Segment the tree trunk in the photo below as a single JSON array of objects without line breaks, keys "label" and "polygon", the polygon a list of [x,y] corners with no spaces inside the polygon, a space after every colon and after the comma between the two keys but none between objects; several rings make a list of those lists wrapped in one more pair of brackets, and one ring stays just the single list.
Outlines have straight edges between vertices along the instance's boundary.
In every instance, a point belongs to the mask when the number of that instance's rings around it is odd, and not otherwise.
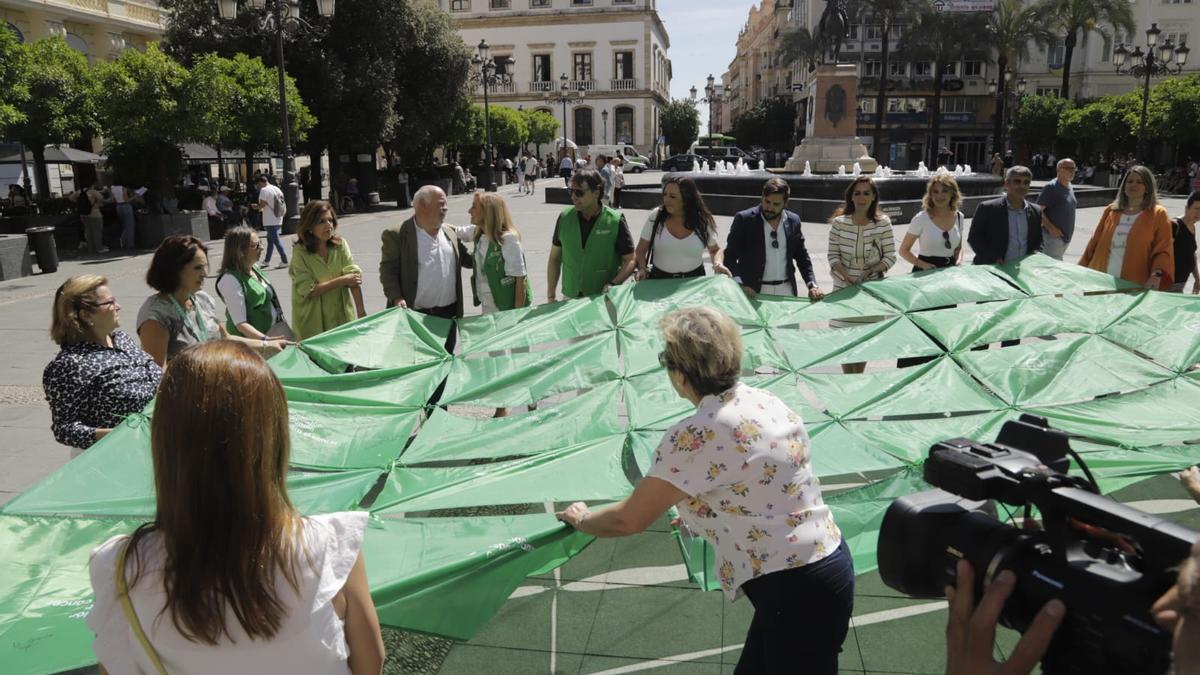
[{"label": "tree trunk", "polygon": [[47,201],[50,197],[48,174],[45,156],[45,142],[39,139],[32,143],[26,143],[33,157],[34,169],[34,178],[38,202]]},{"label": "tree trunk", "polygon": [[247,147],[245,151],[246,177],[246,189],[248,193],[253,191],[254,187],[253,165],[254,153],[252,148]]},{"label": "tree trunk", "polygon": [[928,165],[932,170],[937,168],[937,155],[940,150],[940,103],[943,85],[942,79],[945,64],[939,60],[934,63],[933,73],[934,77],[933,86],[934,90],[930,113],[930,130],[931,138],[926,152]]},{"label": "tree trunk", "polygon": [[883,135],[882,128],[886,110],[888,75],[889,50],[890,44],[889,38],[891,19],[890,15],[883,15],[881,22],[882,33],[881,46],[881,70],[876,101],[876,110],[873,134],[873,149],[875,153],[875,158],[879,166],[886,166],[889,155],[883,148]]},{"label": "tree trunk", "polygon": [[310,159],[309,178],[308,185],[305,186],[308,198],[319,200],[326,198],[322,192],[323,183],[322,179],[323,159],[321,148],[315,147],[310,149],[309,155]]},{"label": "tree trunk", "polygon": [[1064,42],[1064,58],[1062,66],[1062,79],[1060,93],[1060,98],[1069,99],[1070,79],[1073,56],[1073,51],[1077,43],[1077,31],[1072,29],[1068,33]]},{"label": "tree trunk", "polygon": [[[1004,76],[1008,61],[1006,55],[1002,53],[997,58],[997,96],[994,101],[993,140],[993,152],[998,153],[1003,157],[1005,151],[1003,133],[1003,113],[1007,95],[1007,83]],[[990,157],[989,159],[989,170],[990,168]]]}]

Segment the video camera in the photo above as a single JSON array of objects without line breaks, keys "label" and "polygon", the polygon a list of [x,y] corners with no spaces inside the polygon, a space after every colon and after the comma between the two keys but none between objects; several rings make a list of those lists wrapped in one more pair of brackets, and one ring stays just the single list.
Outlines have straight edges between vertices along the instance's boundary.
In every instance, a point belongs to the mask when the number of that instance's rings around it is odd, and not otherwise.
[{"label": "video camera", "polygon": [[[1043,660],[1043,673],[1165,674],[1171,666],[1171,635],[1156,625],[1149,611],[1154,601],[1174,584],[1179,565],[1187,558],[1199,533],[1101,496],[1090,472],[1070,447],[1066,433],[1050,428],[1045,418],[1025,415],[1004,425],[995,442],[982,444],[959,438],[934,444],[924,465],[924,479],[938,488],[897,499],[885,513],[878,540],[878,564],[883,583],[908,595],[923,598],[944,598],[944,588],[954,583],[957,560],[965,557],[977,572],[974,593],[977,603],[987,585],[1004,569],[1012,570],[1018,581],[1001,614],[1000,623],[1023,633],[1044,603],[1055,597],[1064,601],[1068,612]],[[1041,514],[1041,529],[1020,528],[997,520],[991,500],[1025,509],[1027,522],[1034,506]],[[1069,456],[1073,456],[1088,478],[1068,476]]]}]

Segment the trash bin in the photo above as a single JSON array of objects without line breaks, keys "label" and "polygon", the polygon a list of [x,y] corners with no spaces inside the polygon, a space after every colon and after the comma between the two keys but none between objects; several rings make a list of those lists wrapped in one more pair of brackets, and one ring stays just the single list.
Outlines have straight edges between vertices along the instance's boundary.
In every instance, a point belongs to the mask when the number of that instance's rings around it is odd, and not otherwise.
[{"label": "trash bin", "polygon": [[42,273],[53,273],[57,271],[59,264],[54,235],[56,228],[52,226],[40,226],[25,229],[25,232],[30,241],[30,245],[35,254],[38,266]]},{"label": "trash bin", "polygon": [[368,192],[366,196],[367,200],[368,210],[379,206],[381,201],[380,198],[380,193],[376,191],[377,192]]}]

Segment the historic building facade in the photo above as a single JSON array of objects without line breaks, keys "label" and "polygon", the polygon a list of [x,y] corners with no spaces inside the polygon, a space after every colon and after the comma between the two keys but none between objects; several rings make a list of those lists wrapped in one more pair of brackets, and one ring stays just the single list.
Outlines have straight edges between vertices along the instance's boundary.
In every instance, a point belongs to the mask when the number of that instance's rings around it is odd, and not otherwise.
[{"label": "historic building facade", "polygon": [[[547,110],[565,127],[565,136],[579,145],[628,143],[647,155],[659,154],[659,109],[670,100],[671,64],[669,58],[670,39],[656,10],[656,0],[438,0],[439,6],[451,16],[465,43],[474,51],[481,40],[488,42],[491,59],[513,59],[513,83],[489,89],[489,104]],[[572,99],[567,105],[565,126],[559,98],[562,75],[566,75]],[[476,103],[484,101],[481,86],[476,93]]]},{"label": "historic building facade", "polygon": [[156,0],[0,0],[0,22],[17,35],[19,40],[29,42],[53,36],[63,37],[74,48],[87,55],[90,61],[115,59],[126,48],[144,48],[146,43],[160,39],[165,28],[166,16]]}]

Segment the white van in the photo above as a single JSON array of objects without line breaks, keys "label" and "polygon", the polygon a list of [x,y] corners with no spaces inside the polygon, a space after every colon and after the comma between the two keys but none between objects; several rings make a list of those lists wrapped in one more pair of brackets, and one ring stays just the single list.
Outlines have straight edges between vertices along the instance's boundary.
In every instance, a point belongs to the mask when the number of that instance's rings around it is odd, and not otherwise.
[{"label": "white van", "polygon": [[591,156],[594,160],[596,156],[603,155],[607,157],[620,156],[624,163],[623,171],[630,173],[641,173],[649,167],[649,159],[639,153],[634,146],[626,144],[596,144],[594,145],[584,146],[577,151],[577,156],[586,154]]}]

